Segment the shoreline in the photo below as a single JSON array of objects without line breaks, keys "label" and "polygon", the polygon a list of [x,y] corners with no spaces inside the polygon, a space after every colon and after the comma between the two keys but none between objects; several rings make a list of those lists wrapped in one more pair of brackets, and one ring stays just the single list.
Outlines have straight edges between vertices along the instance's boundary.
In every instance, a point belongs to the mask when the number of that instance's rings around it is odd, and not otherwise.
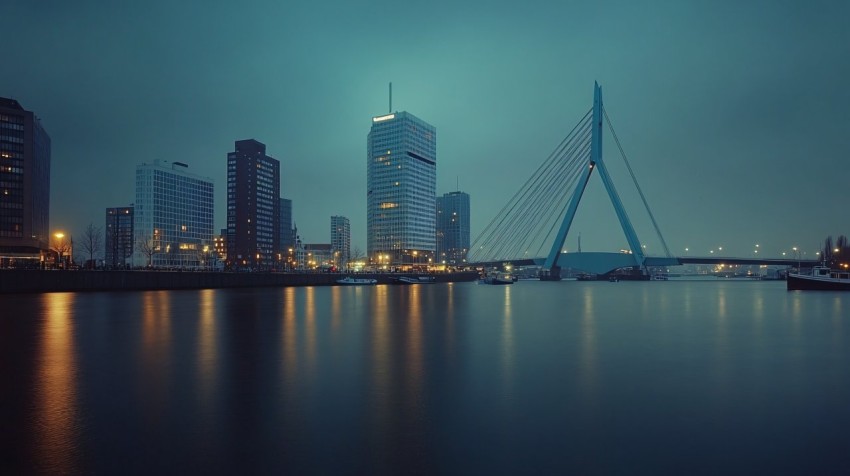
[{"label": "shoreline", "polygon": [[[286,273],[270,272],[256,273],[234,272],[181,271],[125,270],[0,270],[0,294],[67,292],[168,290],[308,286],[328,286],[337,285],[336,280],[349,276],[376,279],[379,284],[397,284],[396,279],[403,276],[422,276],[415,273]],[[478,273],[473,271],[427,274],[434,277],[436,283],[473,281],[478,279]]]}]

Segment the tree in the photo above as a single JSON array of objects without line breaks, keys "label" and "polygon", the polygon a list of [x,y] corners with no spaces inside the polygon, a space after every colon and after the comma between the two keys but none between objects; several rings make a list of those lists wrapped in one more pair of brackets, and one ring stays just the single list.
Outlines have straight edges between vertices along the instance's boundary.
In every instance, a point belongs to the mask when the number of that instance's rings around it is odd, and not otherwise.
[{"label": "tree", "polygon": [[101,227],[97,227],[90,223],[86,228],[84,232],[82,241],[80,246],[85,253],[90,257],[88,262],[91,267],[94,267],[94,255],[101,250],[103,236]]},{"label": "tree", "polygon": [[141,236],[137,238],[136,245],[136,249],[147,258],[147,266],[152,267],[152,256],[160,252],[160,244],[151,237],[149,236]]},{"label": "tree", "polygon": [[840,235],[833,244],[831,235],[827,237],[824,243],[824,248],[822,252],[823,256],[823,260],[826,265],[832,268],[838,268],[842,267],[842,264],[847,264],[850,259],[850,240],[844,235]]},{"label": "tree", "polygon": [[57,253],[57,267],[63,260],[63,255],[67,256],[68,252],[72,251],[73,243],[72,236],[61,233],[56,233],[51,239],[51,249]]},{"label": "tree", "polygon": [[364,256],[363,252],[358,246],[354,246],[351,250],[347,266],[350,267],[352,263],[360,261]]}]

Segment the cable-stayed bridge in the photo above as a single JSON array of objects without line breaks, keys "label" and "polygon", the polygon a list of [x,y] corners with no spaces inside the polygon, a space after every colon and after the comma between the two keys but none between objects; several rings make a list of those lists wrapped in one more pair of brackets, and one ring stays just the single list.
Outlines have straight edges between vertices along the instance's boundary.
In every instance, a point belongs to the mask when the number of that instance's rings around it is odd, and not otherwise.
[{"label": "cable-stayed bridge", "polygon": [[[795,259],[771,259],[707,257],[676,257],[671,254],[603,106],[601,87],[595,82],[593,104],[571,131],[487,226],[471,245],[469,262],[486,266],[505,264],[542,266],[541,279],[560,280],[562,267],[602,275],[617,270],[626,270],[634,276],[648,276],[648,268],[689,264],[764,264],[782,266],[814,265],[816,261]],[[599,176],[612,203],[629,248],[620,252],[563,252],[563,246],[588,183],[595,170]],[[663,256],[645,256],[641,243],[612,180],[602,154],[603,125],[607,125],[634,184],[663,250]]]}]

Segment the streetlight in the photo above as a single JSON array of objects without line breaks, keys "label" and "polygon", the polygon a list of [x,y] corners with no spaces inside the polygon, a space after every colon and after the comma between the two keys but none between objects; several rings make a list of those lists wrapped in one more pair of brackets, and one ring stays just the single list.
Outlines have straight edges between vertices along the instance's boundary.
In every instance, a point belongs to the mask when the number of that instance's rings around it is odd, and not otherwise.
[{"label": "streetlight", "polygon": [[798,267],[797,269],[799,273],[800,271],[800,252],[799,252],[797,247],[795,246],[791,248],[795,253],[796,256],[798,260]]},{"label": "streetlight", "polygon": [[54,235],[55,239],[56,237],[55,250],[57,253],[57,266],[61,265],[62,259],[62,254],[64,250],[64,236],[65,236],[63,232],[56,232]]}]

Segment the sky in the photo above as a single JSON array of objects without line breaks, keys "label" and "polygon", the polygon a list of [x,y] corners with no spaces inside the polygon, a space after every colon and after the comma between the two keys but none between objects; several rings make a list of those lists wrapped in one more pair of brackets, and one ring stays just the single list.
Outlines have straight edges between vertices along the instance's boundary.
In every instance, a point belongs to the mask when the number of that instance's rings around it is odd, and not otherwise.
[{"label": "sky", "polygon": [[[267,144],[267,153],[281,162],[281,196],[293,200],[293,217],[304,243],[329,243],[331,214],[350,218],[353,247],[366,250],[366,137],[373,117],[388,112],[388,83],[393,82],[393,110],[410,112],[437,128],[437,195],[459,189],[471,195],[472,237],[478,235],[591,106],[594,80],[602,85],[605,107],[672,254],[707,255],[723,246],[725,256],[751,256],[757,243],[762,254],[778,256],[796,246],[813,255],[827,235],[850,234],[847,204],[850,149],[850,1],[631,1],[467,2],[249,1],[147,2],[5,0],[0,3],[4,42],[0,94],[35,112],[52,139],[50,227],[80,235],[89,222],[103,227],[105,208],[133,203],[135,165],[157,159],[188,163],[192,172],[215,180],[215,230],[226,226],[226,156],[237,140],[253,138]],[[615,251],[627,243],[599,178],[592,177],[565,247],[574,249],[580,232],[583,251]],[[650,224],[608,136],[604,157],[648,255],[661,253]]]}]

